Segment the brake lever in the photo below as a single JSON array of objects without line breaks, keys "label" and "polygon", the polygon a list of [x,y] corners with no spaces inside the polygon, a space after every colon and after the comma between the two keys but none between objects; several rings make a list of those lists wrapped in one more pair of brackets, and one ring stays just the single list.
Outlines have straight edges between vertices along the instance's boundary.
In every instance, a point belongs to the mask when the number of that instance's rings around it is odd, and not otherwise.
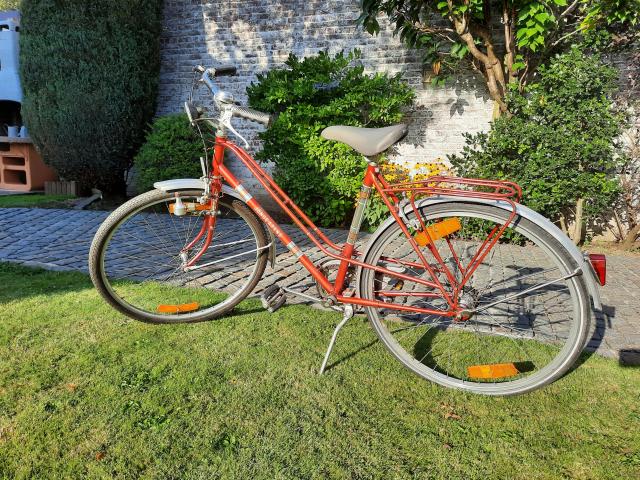
[{"label": "brake lever", "polygon": [[235,130],[232,125],[229,122],[225,124],[226,129],[227,128],[234,134],[245,144],[245,148],[249,149],[249,144],[247,140]]},{"label": "brake lever", "polygon": [[229,130],[243,142],[245,146],[245,148],[249,148],[249,144],[247,140],[233,127],[231,123],[231,119],[233,115],[233,111],[230,109],[225,109],[222,115],[221,120],[222,126]]}]

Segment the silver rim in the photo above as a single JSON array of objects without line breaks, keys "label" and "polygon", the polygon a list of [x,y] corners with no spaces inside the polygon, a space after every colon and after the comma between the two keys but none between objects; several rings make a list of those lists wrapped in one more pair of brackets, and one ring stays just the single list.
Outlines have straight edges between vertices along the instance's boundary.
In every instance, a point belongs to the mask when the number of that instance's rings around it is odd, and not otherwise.
[{"label": "silver rim", "polygon": [[[220,214],[217,219],[215,233],[210,247],[194,266],[199,268],[186,272],[179,267],[185,261],[180,255],[180,250],[196,236],[202,224],[202,215],[179,217],[168,214],[168,204],[172,202],[171,195],[145,203],[130,211],[111,228],[103,243],[99,256],[100,276],[111,297],[126,310],[143,317],[173,321],[187,321],[213,315],[234,305],[248,294],[247,290],[256,275],[258,267],[257,259],[265,247],[258,242],[258,235],[253,225],[227,202],[220,202]],[[160,312],[151,305],[185,306],[197,303],[198,307],[195,311],[170,313]],[[132,291],[144,287],[151,288],[160,302],[138,296]],[[220,302],[211,294],[212,290],[224,292],[225,298]],[[182,198],[184,202],[196,201],[197,195],[185,193]],[[201,239],[187,256],[191,259],[205,239]]]},{"label": "silver rim", "polygon": [[[517,226],[513,230],[526,237],[529,243],[526,247],[499,244],[471,278],[470,286],[482,294],[473,293],[477,308],[493,304],[459,325],[439,315],[409,315],[389,309],[368,308],[367,312],[374,328],[385,345],[398,360],[419,375],[442,385],[485,394],[508,395],[532,390],[552,381],[569,368],[579,353],[583,342],[587,320],[584,287],[577,276],[522,295],[530,287],[546,283],[541,277],[557,278],[572,274],[573,269],[560,245],[555,246],[533,227],[525,226],[526,221],[516,219]],[[395,280],[364,269],[361,282],[363,296],[395,303],[408,303],[425,308],[444,309],[447,303],[433,298],[402,297],[406,294],[421,295],[427,288],[406,282],[394,292],[388,288]],[[465,219],[479,219],[485,222],[505,222],[504,213],[490,207],[454,204],[432,207],[422,212],[427,222],[448,217],[460,217],[463,226],[453,248],[464,266],[465,249],[472,255],[474,242],[464,238]],[[393,226],[382,233],[368,256],[368,263],[385,263],[379,258],[390,257],[401,258],[407,241],[398,228]],[[498,381],[473,378],[463,369],[465,361],[468,366],[507,363],[517,364],[518,375],[502,378]],[[437,243],[439,251],[455,270],[455,258],[443,239]],[[425,271],[410,274],[430,278]],[[527,355],[536,362],[528,361],[534,366],[524,364]],[[521,296],[509,300],[518,291]]]}]

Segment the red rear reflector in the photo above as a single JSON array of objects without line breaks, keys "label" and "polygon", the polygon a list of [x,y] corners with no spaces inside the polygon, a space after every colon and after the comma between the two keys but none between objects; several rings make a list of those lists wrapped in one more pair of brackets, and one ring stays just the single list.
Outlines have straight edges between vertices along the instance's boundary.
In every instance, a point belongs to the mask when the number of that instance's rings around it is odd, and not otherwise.
[{"label": "red rear reflector", "polygon": [[594,269],[597,275],[600,285],[604,286],[606,282],[606,259],[605,255],[601,254],[589,254],[589,258],[590,262]]},{"label": "red rear reflector", "polygon": [[157,307],[157,311],[160,313],[181,313],[193,311],[197,310],[199,308],[199,304],[196,301],[192,303],[178,305],[162,304]]},{"label": "red rear reflector", "polygon": [[502,364],[496,364],[480,365],[468,366],[468,374],[469,378],[486,379],[504,378],[517,375],[519,372],[513,363],[506,363]]}]

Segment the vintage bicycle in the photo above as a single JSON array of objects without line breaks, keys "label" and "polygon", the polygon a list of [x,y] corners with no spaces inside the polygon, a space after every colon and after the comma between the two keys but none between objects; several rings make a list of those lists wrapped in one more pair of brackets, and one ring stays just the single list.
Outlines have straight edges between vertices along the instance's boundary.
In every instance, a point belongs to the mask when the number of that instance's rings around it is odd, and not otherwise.
[{"label": "vintage bicycle", "polygon": [[[380,154],[405,137],[408,128],[403,124],[373,129],[331,125],[321,133],[325,139],[346,143],[364,156],[368,163],[346,242],[340,246],[330,240],[287,195],[245,150],[227,137],[231,132],[248,144],[230,122],[237,117],[269,126],[272,116],[237,104],[232,95],[217,88],[216,77],[235,74],[235,67],[194,68],[194,87],[185,108],[191,123],[202,135],[210,127],[215,128],[215,141],[210,149],[205,141],[200,179],[180,179],[156,182],[155,189],[131,199],[110,214],[97,231],[90,250],[89,268],[94,285],[110,305],[131,318],[152,323],[204,322],[226,314],[253,291],[269,264],[275,266],[277,237],[309,273],[317,288],[317,296],[274,284],[264,289],[261,299],[270,312],[282,307],[287,295],[298,295],[342,312],[343,317],[333,333],[320,372],[324,371],[339,330],[358,309],[365,312],[376,334],[392,355],[415,374],[444,386],[487,395],[512,395],[532,391],[557,379],[573,365],[586,343],[592,308],[601,308],[597,285],[605,282],[606,262],[603,256],[586,256],[550,221],[519,203],[522,189],[512,182],[438,176],[427,180],[389,184],[378,166]],[[225,163],[225,155],[233,153],[325,258],[313,262],[247,190]],[[373,191],[385,203],[390,215],[371,236],[365,246],[355,248],[365,211]],[[211,91],[218,114],[210,116],[193,102],[194,88],[202,83]]]}]

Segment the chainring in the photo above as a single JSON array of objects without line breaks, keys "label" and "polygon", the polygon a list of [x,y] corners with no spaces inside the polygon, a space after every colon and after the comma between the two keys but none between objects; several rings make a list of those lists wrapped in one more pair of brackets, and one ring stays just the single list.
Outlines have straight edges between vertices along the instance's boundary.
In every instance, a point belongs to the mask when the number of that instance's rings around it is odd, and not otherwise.
[{"label": "chainring", "polygon": [[[318,268],[323,275],[333,284],[336,278],[339,266],[341,262],[340,260],[328,259],[321,263]],[[347,271],[345,278],[344,285],[345,290],[349,288],[355,276],[355,268],[351,265]],[[314,280],[319,297],[326,300],[330,300],[331,296],[326,291],[317,280]]]}]

